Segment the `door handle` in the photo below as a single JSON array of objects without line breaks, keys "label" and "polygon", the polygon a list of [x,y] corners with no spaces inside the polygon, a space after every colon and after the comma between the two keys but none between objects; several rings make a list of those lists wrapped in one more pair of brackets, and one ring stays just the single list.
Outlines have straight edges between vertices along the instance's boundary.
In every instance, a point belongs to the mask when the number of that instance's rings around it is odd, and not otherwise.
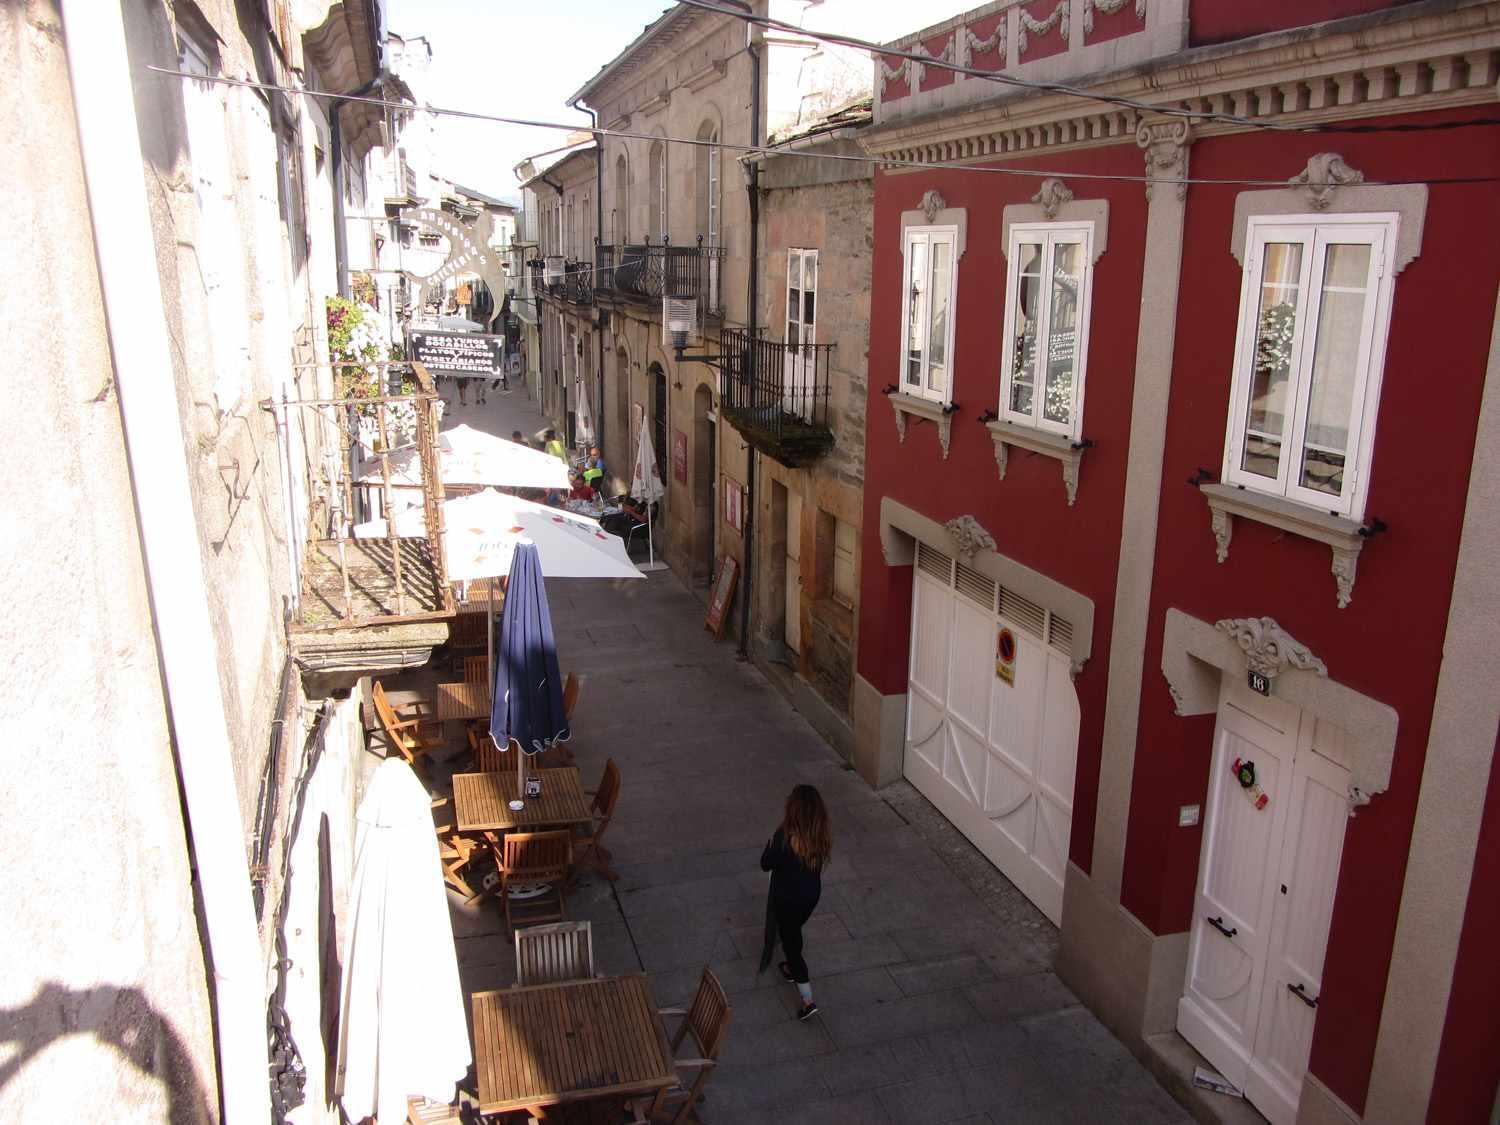
[{"label": "door handle", "polygon": [[1292,984],[1287,982],[1286,989],[1309,1007],[1315,1009],[1318,1005],[1318,997],[1308,997],[1305,991],[1305,987],[1302,983]]},{"label": "door handle", "polygon": [[1236,927],[1225,927],[1223,920],[1223,916],[1213,917],[1207,919],[1208,924],[1213,927],[1225,936],[1232,939],[1238,932]]}]

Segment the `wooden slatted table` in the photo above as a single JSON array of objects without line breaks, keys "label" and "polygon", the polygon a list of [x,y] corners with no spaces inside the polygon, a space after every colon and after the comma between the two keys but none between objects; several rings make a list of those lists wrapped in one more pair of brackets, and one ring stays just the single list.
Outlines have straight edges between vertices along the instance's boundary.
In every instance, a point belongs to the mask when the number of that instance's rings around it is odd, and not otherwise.
[{"label": "wooden slatted table", "polygon": [[437,685],[435,700],[436,718],[441,721],[473,719],[487,717],[490,713],[490,690],[487,682],[466,683],[441,683]]},{"label": "wooden slatted table", "polygon": [[508,804],[519,795],[515,768],[492,772],[454,774],[453,781],[456,830],[464,832],[526,830],[592,823],[588,799],[583,792],[580,771],[574,767],[531,770],[542,781],[541,797],[526,799],[523,811],[513,811]]},{"label": "wooden slatted table", "polygon": [[612,978],[575,981],[472,994],[471,1002],[481,1114],[525,1109],[537,1116],[545,1107],[597,1098],[648,1095],[677,1082],[666,1034],[644,973]]}]

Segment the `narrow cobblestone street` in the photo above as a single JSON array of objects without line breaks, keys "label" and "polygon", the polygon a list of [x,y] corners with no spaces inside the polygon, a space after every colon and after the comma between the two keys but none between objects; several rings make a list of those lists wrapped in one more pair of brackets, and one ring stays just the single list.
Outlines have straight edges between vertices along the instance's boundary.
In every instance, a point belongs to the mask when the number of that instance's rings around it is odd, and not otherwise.
[{"label": "narrow cobblestone street", "polygon": [[[549,595],[562,665],[584,677],[573,744],[586,784],[593,785],[610,756],[622,769],[624,790],[608,837],[619,882],[588,878],[569,900],[570,917],[591,920],[600,972],[647,971],[660,1004],[685,1004],[705,963],[716,969],[731,996],[733,1015],[721,1066],[711,1078],[701,1116],[712,1125],[757,1122],[1181,1122],[1188,1116],[1051,972],[1057,931],[906,782],[875,793],[843,763],[760,672],[703,629],[703,607],[668,570],[639,581],[550,580]],[[820,905],[807,929],[807,953],[821,1014],[805,1024],[795,1021],[796,993],[773,971],[757,976],[767,882],[757,862],[790,787],[803,781],[821,789],[834,822],[835,852]],[[465,993],[514,983],[514,957],[493,902],[464,909],[452,901]],[[499,398],[492,392],[487,406],[456,411],[458,418],[502,433],[539,426],[522,392]]]}]

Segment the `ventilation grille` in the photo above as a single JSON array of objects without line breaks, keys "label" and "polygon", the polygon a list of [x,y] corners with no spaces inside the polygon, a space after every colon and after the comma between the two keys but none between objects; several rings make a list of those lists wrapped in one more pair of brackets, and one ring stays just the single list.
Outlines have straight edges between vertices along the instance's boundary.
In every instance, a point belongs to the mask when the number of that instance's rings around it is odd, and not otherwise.
[{"label": "ventilation grille", "polygon": [[1048,642],[1054,649],[1063,654],[1071,656],[1073,640],[1073,627],[1071,623],[1053,613],[1049,618],[1048,635]]},{"label": "ventilation grille", "polygon": [[996,586],[993,580],[973,569],[962,564],[957,564],[956,587],[959,593],[989,612],[993,612]]},{"label": "ventilation grille", "polygon": [[1040,641],[1044,639],[1047,613],[1042,606],[1005,587],[1001,587],[999,609],[1001,615]]},{"label": "ventilation grille", "polygon": [[917,562],[918,569],[948,585],[952,584],[952,559],[947,555],[923,543],[918,543]]}]

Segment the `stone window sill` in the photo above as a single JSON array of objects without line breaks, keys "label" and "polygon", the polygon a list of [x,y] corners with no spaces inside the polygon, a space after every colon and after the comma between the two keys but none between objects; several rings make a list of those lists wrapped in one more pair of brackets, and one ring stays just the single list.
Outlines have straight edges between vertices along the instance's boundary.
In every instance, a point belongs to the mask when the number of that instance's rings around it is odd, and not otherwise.
[{"label": "stone window sill", "polygon": [[1067,437],[1013,422],[990,421],[985,424],[995,444],[995,456],[1001,481],[1005,479],[1008,465],[1009,447],[1014,447],[1053,458],[1061,463],[1062,475],[1067,492],[1069,507],[1075,503],[1080,465],[1083,453],[1088,443],[1076,443]]},{"label": "stone window sill", "polygon": [[904,443],[908,417],[936,422],[943,458],[947,459],[950,447],[952,414],[958,408],[951,404],[947,406],[938,402],[903,392],[895,391],[888,394],[896,415],[896,424],[899,440]]},{"label": "stone window sill", "polygon": [[1357,560],[1365,541],[1362,525],[1357,521],[1310,508],[1305,505],[1241,487],[1215,483],[1204,483],[1200,487],[1210,509],[1219,563],[1227,559],[1233,528],[1233,517],[1247,518],[1330,546],[1332,557],[1331,571],[1337,583],[1337,604],[1340,609],[1350,604],[1355,581]]}]

